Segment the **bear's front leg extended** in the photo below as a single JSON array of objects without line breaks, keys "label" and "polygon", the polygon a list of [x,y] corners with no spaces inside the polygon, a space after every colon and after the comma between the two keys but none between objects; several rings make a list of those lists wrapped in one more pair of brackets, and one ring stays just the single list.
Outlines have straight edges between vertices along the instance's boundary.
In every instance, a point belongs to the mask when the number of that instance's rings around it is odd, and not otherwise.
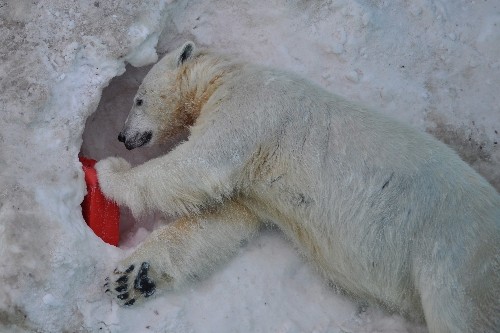
[{"label": "bear's front leg extended", "polygon": [[219,264],[230,258],[238,249],[243,241],[252,237],[257,231],[260,224],[258,218],[241,205],[230,201],[219,207],[217,211],[191,217],[184,217],[173,223],[159,229],[152,233],[146,241],[129,257],[123,260],[107,280],[105,286],[106,292],[111,294],[119,304],[128,306],[136,304],[161,291],[176,289],[190,281],[207,275]]},{"label": "bear's front leg extended", "polygon": [[134,215],[137,216],[145,210],[146,210],[146,203],[142,194],[141,185],[136,183],[130,163],[124,159],[119,157],[109,157],[98,162],[95,167],[98,175],[99,186],[106,197],[113,200],[119,204],[124,205],[129,207]]},{"label": "bear's front leg extended", "polygon": [[136,217],[145,210],[154,211],[160,211],[166,214],[182,216],[200,212],[206,208],[219,204],[225,199],[232,195],[234,190],[231,175],[238,166],[235,162],[230,163],[216,154],[211,146],[205,147],[192,147],[199,144],[190,140],[180,145],[167,155],[147,161],[143,164],[133,168],[122,158],[110,157],[100,161],[95,166],[101,188],[105,196],[115,201],[119,204],[128,206]]}]

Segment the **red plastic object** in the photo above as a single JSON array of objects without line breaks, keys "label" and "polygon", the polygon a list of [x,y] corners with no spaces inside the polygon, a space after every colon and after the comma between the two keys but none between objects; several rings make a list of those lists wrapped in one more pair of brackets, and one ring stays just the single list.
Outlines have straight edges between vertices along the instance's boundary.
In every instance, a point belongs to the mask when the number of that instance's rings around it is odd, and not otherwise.
[{"label": "red plastic object", "polygon": [[95,169],[96,160],[83,157],[79,157],[81,163],[82,163],[85,176],[85,180],[87,188],[87,193],[81,205],[83,216],[87,224],[94,232],[98,236],[105,242],[112,245],[117,246],[119,241],[119,222],[120,214],[117,204],[105,198],[99,187],[96,170]]}]

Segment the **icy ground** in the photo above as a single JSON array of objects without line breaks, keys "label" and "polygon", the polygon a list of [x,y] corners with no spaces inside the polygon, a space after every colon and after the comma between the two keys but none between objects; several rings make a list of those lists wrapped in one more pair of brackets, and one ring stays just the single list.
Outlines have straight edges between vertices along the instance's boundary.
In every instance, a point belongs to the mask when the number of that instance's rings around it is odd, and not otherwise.
[{"label": "icy ground", "polygon": [[102,243],[83,223],[80,206],[84,193],[83,175],[77,157],[80,152],[98,159],[111,155],[121,155],[136,164],[165,151],[168,147],[127,151],[116,139],[141,79],[157,56],[178,46],[187,39],[252,61],[296,71],[333,91],[359,101],[431,133],[457,150],[461,156],[500,190],[500,57],[500,2],[493,0],[418,0],[397,2],[360,0],[300,1],[270,0],[238,1],[222,0],[134,1],[130,0],[84,1],[47,0],[43,1],[13,0],[0,2],[0,248],[0,332],[333,332],[427,332],[424,328],[372,306],[363,308],[331,289],[294,250],[278,231],[268,230],[241,249],[240,254],[210,277],[176,293],[168,293],[135,309],[121,309],[102,293],[103,278],[119,258],[132,251],[157,223],[153,216],[134,224],[124,211],[122,246],[117,249]]}]

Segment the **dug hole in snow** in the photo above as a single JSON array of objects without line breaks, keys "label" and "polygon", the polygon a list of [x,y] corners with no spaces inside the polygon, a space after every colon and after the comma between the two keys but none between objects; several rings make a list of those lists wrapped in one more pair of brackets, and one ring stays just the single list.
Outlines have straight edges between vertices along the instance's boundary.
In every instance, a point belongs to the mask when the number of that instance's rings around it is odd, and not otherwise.
[{"label": "dug hole in snow", "polygon": [[[155,157],[161,156],[170,150],[171,146],[164,145],[128,151],[123,144],[116,139],[124,124],[131,106],[133,98],[143,78],[151,66],[137,68],[128,65],[125,74],[113,79],[103,91],[102,96],[96,111],[87,119],[84,132],[82,136],[83,140],[81,148],[80,155],[99,160],[109,156],[116,156],[123,157],[135,166]],[[158,215],[143,216],[137,222],[132,216],[129,210],[125,207],[120,207],[120,247],[133,247],[145,237],[152,230],[165,219]]]},{"label": "dug hole in snow", "polygon": [[177,292],[167,293],[133,309],[120,308],[102,292],[103,279],[117,261],[135,248],[164,218],[155,214],[134,222],[126,208],[122,209],[120,249],[104,244],[84,223],[79,206],[84,194],[83,175],[77,157],[79,153],[98,160],[108,156],[122,156],[134,165],[167,152],[171,146],[127,150],[117,139],[141,81],[155,59],[155,46],[160,55],[189,40],[254,62],[284,68],[301,74],[332,91],[361,102],[430,133],[452,146],[499,190],[500,186],[500,153],[498,147],[500,127],[500,31],[500,7],[493,1],[475,2],[422,0],[393,4],[381,1],[340,0],[312,2],[262,1],[146,1],[139,5],[121,1],[79,3],[70,6],[63,1],[52,0],[32,6],[28,1],[15,2],[3,28],[12,31],[1,48],[6,61],[0,64],[2,79],[2,121],[0,160],[0,275],[4,283],[0,289],[0,331],[5,332],[412,332],[426,332],[425,328],[373,307],[364,308],[332,290],[303,260],[278,230],[268,230],[241,249],[240,254],[209,277]]}]

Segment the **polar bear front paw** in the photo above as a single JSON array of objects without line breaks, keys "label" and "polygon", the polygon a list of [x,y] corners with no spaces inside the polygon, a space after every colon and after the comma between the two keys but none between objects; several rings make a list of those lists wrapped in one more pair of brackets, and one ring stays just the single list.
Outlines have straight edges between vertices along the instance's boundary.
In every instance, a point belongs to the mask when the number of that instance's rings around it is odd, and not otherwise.
[{"label": "polar bear front paw", "polygon": [[106,288],[105,292],[111,294],[114,299],[120,304],[124,306],[130,306],[145,298],[152,296],[155,292],[157,286],[155,281],[151,278],[150,271],[150,264],[147,262],[143,262],[138,265],[132,264],[123,270],[115,269],[112,276],[108,277],[104,286]]},{"label": "polar bear front paw", "polygon": [[104,173],[117,173],[127,171],[131,169],[131,166],[129,162],[124,159],[120,157],[109,157],[104,159],[97,162],[96,167],[97,170]]},{"label": "polar bear front paw", "polygon": [[136,189],[131,183],[130,185],[131,178],[128,171],[131,169],[131,164],[124,159],[117,157],[109,157],[96,163],[95,167],[97,174],[100,187],[104,195],[108,198],[122,205],[133,206],[133,207],[138,206],[138,211],[140,207],[140,202],[136,197]]},{"label": "polar bear front paw", "polygon": [[105,195],[107,195],[107,192],[114,192],[113,189],[116,183],[119,179],[122,174],[127,171],[131,169],[131,164],[124,159],[117,157],[108,157],[108,158],[101,160],[96,163],[95,168],[97,172],[99,184]]}]

